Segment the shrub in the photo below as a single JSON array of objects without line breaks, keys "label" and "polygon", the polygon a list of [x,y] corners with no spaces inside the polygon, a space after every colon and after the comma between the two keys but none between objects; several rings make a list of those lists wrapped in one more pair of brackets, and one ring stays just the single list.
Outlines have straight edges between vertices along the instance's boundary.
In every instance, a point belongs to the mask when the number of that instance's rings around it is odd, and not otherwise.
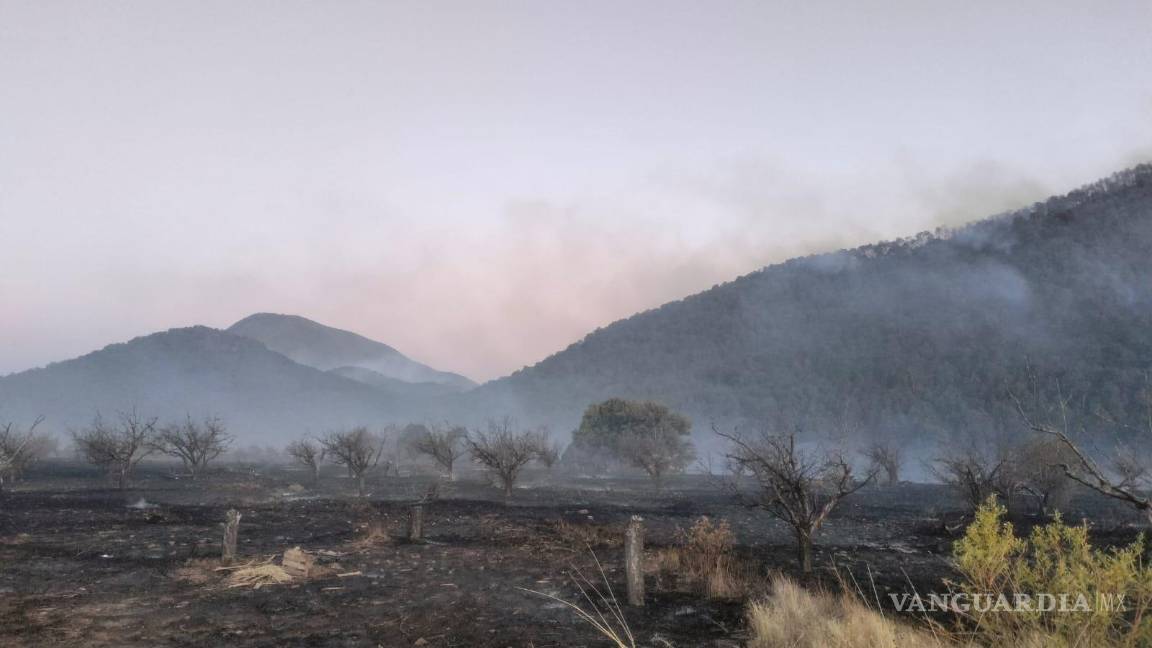
[{"label": "shrub", "polygon": [[734,539],[728,523],[724,520],[715,523],[706,516],[700,518],[687,530],[678,530],[675,535],[676,545],[658,552],[655,557],[656,570],[665,574],[674,574],[679,582],[688,584],[710,598],[737,598],[746,594],[754,570],[734,556]]},{"label": "shrub", "polygon": [[[991,497],[977,510],[976,519],[953,549],[962,581],[952,584],[970,596],[977,594],[993,597],[1006,596],[1012,603],[1012,612],[985,604],[985,612],[973,605],[964,613],[979,633],[989,636],[988,643],[1001,644],[1038,642],[1053,646],[1146,645],[1152,640],[1152,623],[1147,616],[1152,604],[1152,570],[1141,563],[1144,547],[1143,536],[1128,546],[1103,551],[1090,546],[1087,526],[1067,526],[1057,514],[1052,523],[1034,528],[1027,541],[1016,537],[1011,524],[1001,521],[1006,511]],[[1041,610],[1040,594],[1055,596],[1051,610]],[[1018,603],[1017,595],[1029,595],[1026,611]],[[1082,595],[1088,610],[1076,609]],[[1123,605],[1113,605],[1121,595]],[[1066,594],[1066,604],[1059,599]]]}]

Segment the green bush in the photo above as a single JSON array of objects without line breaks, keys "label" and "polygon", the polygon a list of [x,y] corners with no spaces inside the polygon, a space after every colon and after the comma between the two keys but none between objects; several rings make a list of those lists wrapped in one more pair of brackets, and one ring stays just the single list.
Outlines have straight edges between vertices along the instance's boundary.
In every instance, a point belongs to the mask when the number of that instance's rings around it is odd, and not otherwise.
[{"label": "green bush", "polygon": [[986,596],[985,605],[971,605],[962,612],[983,644],[1000,645],[1015,644],[1057,646],[1152,645],[1152,622],[1147,615],[1152,604],[1152,570],[1143,563],[1144,544],[1143,535],[1129,546],[1103,551],[1090,545],[1087,526],[1067,526],[1058,515],[1052,523],[1035,528],[1027,539],[1016,538],[1011,524],[1003,521],[1005,510],[991,497],[977,511],[975,521],[955,545],[954,554],[961,581],[951,584],[958,593]]}]

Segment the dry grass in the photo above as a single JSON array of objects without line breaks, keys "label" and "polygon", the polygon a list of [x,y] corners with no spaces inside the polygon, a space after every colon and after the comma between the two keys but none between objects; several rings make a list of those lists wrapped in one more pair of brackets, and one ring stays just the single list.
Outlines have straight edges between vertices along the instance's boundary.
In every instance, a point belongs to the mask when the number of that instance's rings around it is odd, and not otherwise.
[{"label": "dry grass", "polygon": [[874,611],[850,594],[811,593],[785,577],[777,576],[772,581],[772,591],[770,595],[749,605],[746,612],[751,637],[748,648],[938,648],[955,645],[940,633],[918,629]]},{"label": "dry grass", "polygon": [[746,596],[752,587],[756,573],[755,565],[740,559],[734,554],[734,538],[727,522],[723,520],[714,523],[707,517],[701,517],[687,530],[679,530],[676,535],[677,545],[658,550],[653,555],[648,565],[649,569],[657,573],[660,581],[673,580],[679,585],[685,585],[709,598],[734,599]]},{"label": "dry grass", "polygon": [[583,551],[593,548],[617,546],[622,545],[624,532],[621,527],[610,525],[570,522],[562,519],[549,522],[550,532],[560,539],[565,545],[577,550]]},{"label": "dry grass", "polygon": [[258,589],[265,585],[272,585],[283,584],[293,581],[292,576],[279,565],[268,563],[234,570],[229,574],[227,587],[231,588],[244,587],[251,587]]},{"label": "dry grass", "polygon": [[570,574],[573,583],[579,590],[583,603],[569,601],[552,594],[521,588],[524,591],[542,596],[562,604],[591,626],[615,648],[636,648],[636,641],[619,602],[595,553],[589,550],[599,572],[603,590],[574,566]]},{"label": "dry grass", "polygon": [[190,559],[172,572],[171,576],[177,580],[196,585],[204,585],[218,581],[219,573],[215,570],[219,565],[219,559]]}]

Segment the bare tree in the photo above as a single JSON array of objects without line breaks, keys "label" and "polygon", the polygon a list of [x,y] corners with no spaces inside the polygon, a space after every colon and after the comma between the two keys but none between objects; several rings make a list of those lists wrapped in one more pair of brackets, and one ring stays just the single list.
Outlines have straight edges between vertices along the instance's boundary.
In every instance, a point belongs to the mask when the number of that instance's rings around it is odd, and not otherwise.
[{"label": "bare tree", "polygon": [[882,471],[886,478],[886,484],[891,486],[899,483],[900,471],[903,464],[903,452],[898,446],[889,441],[877,441],[861,452],[870,461],[870,467],[878,473]]},{"label": "bare tree", "polygon": [[421,454],[431,457],[445,472],[449,478],[454,478],[454,467],[456,460],[466,452],[467,431],[464,427],[432,424],[424,426],[419,431],[409,442],[409,447],[414,453]]},{"label": "bare tree", "polygon": [[117,423],[107,423],[98,413],[88,428],[73,433],[73,438],[78,451],[89,462],[115,476],[119,488],[125,488],[136,465],[155,450],[156,424],[158,419],[142,417],[134,409],[127,412],[119,412]]},{"label": "bare tree", "polygon": [[944,449],[939,457],[933,460],[929,467],[938,479],[957,493],[968,509],[975,511],[991,495],[996,494],[1010,506],[1012,497],[1019,488],[1013,476],[1015,469],[1010,457],[1005,453],[994,454],[982,451],[974,446],[952,446]]},{"label": "bare tree", "polygon": [[197,478],[212,460],[216,458],[228,448],[233,439],[226,431],[223,421],[217,417],[206,417],[201,423],[187,416],[183,423],[172,423],[160,429],[154,446],[160,453],[179,458],[193,479]]},{"label": "bare tree", "polygon": [[1045,515],[1064,507],[1067,503],[1072,482],[1066,475],[1062,466],[1076,460],[1075,456],[1060,440],[1046,436],[1042,436],[1028,441],[1019,448],[1017,456],[1021,482],[1021,490],[1035,498],[1039,514]]},{"label": "bare tree", "polygon": [[538,460],[546,442],[538,432],[527,431],[515,432],[515,421],[509,417],[498,420],[490,420],[486,431],[476,430],[468,437],[467,441],[473,460],[482,466],[487,472],[490,478],[501,486],[506,497],[512,496],[514,486],[523,468],[532,461]]},{"label": "bare tree", "polygon": [[320,466],[326,455],[324,447],[320,444],[310,439],[302,439],[293,442],[288,445],[286,449],[287,454],[296,462],[310,469],[312,473],[313,482],[318,482]]},{"label": "bare tree", "polygon": [[760,493],[748,503],[766,511],[791,526],[796,541],[799,563],[804,573],[812,572],[813,539],[828,516],[843,499],[863,487],[874,478],[875,472],[870,473],[861,481],[854,477],[852,468],[838,451],[805,451],[797,447],[794,433],[776,435],[764,430],[753,438],[746,438],[738,432],[724,433],[713,426],[713,432],[732,443],[727,456],[732,473],[737,476],[749,475],[756,480]]},{"label": "bare tree", "polygon": [[562,455],[562,445],[558,442],[553,442],[550,437],[550,433],[547,428],[542,428],[538,431],[540,447],[537,458],[538,463],[550,470],[559,462]]},{"label": "bare tree", "polygon": [[30,465],[43,456],[51,443],[47,436],[36,433],[36,429],[45,417],[39,416],[32,424],[27,431],[23,431],[11,421],[0,426],[0,492],[6,483],[18,479]]},{"label": "bare tree", "polygon": [[345,466],[349,476],[357,480],[359,496],[364,497],[366,490],[366,474],[378,465],[384,450],[384,439],[371,434],[366,427],[360,426],[347,431],[327,433],[320,441],[325,453],[336,464]]},{"label": "bare tree", "polygon": [[[1031,409],[1014,393],[1009,393],[1020,417],[1029,429],[1055,440],[1069,454],[1057,464],[1066,477],[1105,496],[1125,502],[1144,514],[1148,522],[1152,524],[1152,499],[1146,494],[1149,486],[1149,477],[1152,473],[1137,453],[1118,452],[1112,460],[1111,470],[1107,470],[1074,442],[1071,435],[1075,424],[1069,408],[1074,398],[1065,392],[1059,381],[1054,381],[1053,392],[1046,397],[1042,395],[1038,380],[1033,379],[1034,396]],[[1101,421],[1141,433],[1152,439],[1152,377],[1146,375],[1144,388],[1139,397],[1145,412],[1142,423],[1135,425],[1122,422],[1107,412],[1097,412],[1097,418]]]}]

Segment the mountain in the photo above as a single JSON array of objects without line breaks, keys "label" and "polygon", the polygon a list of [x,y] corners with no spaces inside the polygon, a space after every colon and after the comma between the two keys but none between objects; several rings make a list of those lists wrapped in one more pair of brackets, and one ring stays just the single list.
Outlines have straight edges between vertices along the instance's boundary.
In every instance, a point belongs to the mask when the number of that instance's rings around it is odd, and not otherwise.
[{"label": "mountain", "polygon": [[614,396],[657,399],[691,415],[698,434],[712,421],[734,424],[801,422],[811,434],[896,437],[911,443],[1000,426],[1020,426],[1014,414],[1004,415],[1007,388],[1024,391],[1029,374],[1051,385],[1058,376],[1079,409],[1131,410],[1146,371],[1152,368],[1152,165],[1143,165],[1042,203],[967,226],[834,253],[793,259],[607,326],[537,364],[463,395],[459,411],[474,415],[506,412],[572,429],[586,404]]},{"label": "mountain", "polygon": [[351,332],[326,326],[299,316],[264,313],[258,313],[243,319],[226,329],[230,333],[258,340],[270,349],[286,356],[299,363],[325,371],[348,367],[356,367],[369,370],[383,377],[407,383],[435,383],[459,392],[474,387],[475,383],[464,376],[431,368],[408,358],[392,347]]},{"label": "mountain", "polygon": [[330,373],[378,388],[385,393],[401,398],[417,399],[444,396],[459,392],[459,387],[450,384],[431,382],[408,382],[389,377],[370,369],[356,366],[343,366],[327,371]]},{"label": "mountain", "polygon": [[166,420],[210,414],[220,415],[244,445],[260,442],[281,445],[288,439],[340,426],[387,421],[397,413],[398,404],[375,387],[303,365],[267,348],[258,341],[210,328],[199,326],[166,331],[115,344],[81,357],[0,378],[0,407],[6,420],[29,421],[41,413],[47,417],[46,424],[59,432],[88,424],[98,410],[106,416],[134,407],[142,414]]}]

